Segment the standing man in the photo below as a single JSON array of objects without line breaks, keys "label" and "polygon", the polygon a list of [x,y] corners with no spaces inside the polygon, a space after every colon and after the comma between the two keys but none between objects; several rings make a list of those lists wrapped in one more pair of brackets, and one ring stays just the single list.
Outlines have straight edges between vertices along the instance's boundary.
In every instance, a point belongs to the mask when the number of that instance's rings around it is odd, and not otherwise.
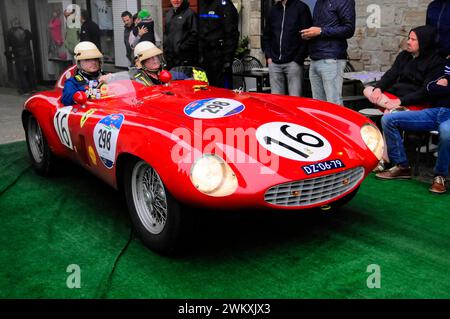
[{"label": "standing man", "polygon": [[239,37],[238,24],[238,13],[231,0],[199,0],[199,19],[198,23],[199,37],[199,60],[200,64],[206,71],[209,81],[212,86],[225,87],[224,78],[224,74],[231,75],[231,68],[238,42]]},{"label": "standing man", "polygon": [[101,35],[99,27],[94,21],[90,20],[89,15],[87,10],[83,10],[81,11],[80,20],[81,24],[80,37],[80,42],[82,42],[86,41],[94,43],[98,49],[99,50],[101,51],[101,43],[100,39]]},{"label": "standing man", "polygon": [[197,64],[198,37],[197,24],[197,17],[193,10],[189,8],[189,0],[170,0],[173,8],[168,11],[166,15],[166,22],[164,36],[164,42],[163,47],[168,69],[177,66],[189,65],[193,66]]},{"label": "standing man", "polygon": [[264,51],[269,67],[270,82],[272,94],[286,94],[286,79],[287,81],[288,93],[292,96],[301,96],[302,92],[303,74],[303,64],[305,59],[308,55],[307,41],[302,39],[299,35],[299,31],[306,29],[312,26],[312,19],[309,7],[300,0],[277,0],[269,13],[263,36],[263,43]]},{"label": "standing man", "polygon": [[129,39],[130,38],[130,34],[133,30],[133,26],[134,27],[132,14],[128,11],[124,11],[121,15],[122,20],[124,24],[124,42],[126,50],[126,55],[131,64],[133,61],[132,54],[132,50]]},{"label": "standing man", "polygon": [[311,60],[310,71],[309,73],[313,98],[326,101],[337,104],[342,105],[342,95],[343,75],[347,60],[347,40],[353,36],[355,31],[355,0],[318,0],[315,5],[313,17],[313,27],[301,31],[301,35],[303,39],[310,41],[309,50]]},{"label": "standing man", "polygon": [[8,59],[12,60],[15,65],[17,80],[19,88],[18,89],[19,94],[29,94],[36,91],[36,80],[34,68],[33,57],[30,41],[32,40],[32,35],[30,31],[22,28],[20,21],[17,17],[12,20],[12,26],[7,33],[6,42],[6,51],[5,53]]},{"label": "standing man", "polygon": [[437,28],[437,37],[436,41],[438,46],[439,51],[442,57],[450,57],[450,0],[435,0],[430,3],[427,9],[427,13],[426,24],[433,27]]}]

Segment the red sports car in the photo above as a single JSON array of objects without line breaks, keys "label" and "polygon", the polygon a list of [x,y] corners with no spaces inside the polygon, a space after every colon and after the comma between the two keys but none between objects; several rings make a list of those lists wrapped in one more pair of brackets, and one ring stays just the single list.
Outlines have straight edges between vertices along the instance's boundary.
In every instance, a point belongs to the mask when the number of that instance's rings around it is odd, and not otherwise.
[{"label": "red sports car", "polygon": [[109,83],[103,85],[95,100],[78,99],[76,105],[64,106],[60,103],[64,80],[73,75],[74,66],[61,76],[53,90],[36,94],[25,102],[22,117],[30,157],[35,170],[44,175],[50,172],[55,156],[71,159],[115,188],[124,191],[133,224],[142,241],[155,251],[169,253],[177,247],[188,217],[182,210],[183,204],[216,209],[263,208],[282,210],[300,210],[314,208],[328,209],[343,204],[353,197],[362,181],[377,164],[382,155],[384,144],[382,135],[370,120],[347,108],[312,99],[235,91],[208,86],[204,72],[197,68],[187,67],[171,69],[171,77],[164,73],[166,84],[148,87],[131,79],[127,71],[113,74]]}]

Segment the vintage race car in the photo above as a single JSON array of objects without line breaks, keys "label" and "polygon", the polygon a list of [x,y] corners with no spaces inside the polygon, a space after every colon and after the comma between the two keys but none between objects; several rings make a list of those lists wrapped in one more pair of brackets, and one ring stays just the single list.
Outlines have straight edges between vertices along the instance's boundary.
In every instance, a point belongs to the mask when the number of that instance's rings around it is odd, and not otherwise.
[{"label": "vintage race car", "polygon": [[345,203],[353,197],[362,181],[377,164],[382,156],[384,145],[382,134],[369,119],[347,108],[311,99],[268,94],[240,92],[208,86],[205,74],[201,69],[189,67],[177,68],[161,73],[167,84],[148,86],[131,79],[127,72],[117,73],[93,95],[95,99],[86,99],[86,94],[80,94],[75,105],[65,107],[60,103],[64,81],[75,73],[73,66],[61,76],[53,90],[35,94],[25,102],[22,117],[30,158],[35,169],[41,174],[48,174],[56,157],[67,158],[77,163],[115,188],[124,192],[133,224],[141,240],[150,248],[161,253],[170,253],[177,248],[189,218],[182,206],[229,210],[246,208],[286,210],[296,211],[314,208],[326,210]]}]

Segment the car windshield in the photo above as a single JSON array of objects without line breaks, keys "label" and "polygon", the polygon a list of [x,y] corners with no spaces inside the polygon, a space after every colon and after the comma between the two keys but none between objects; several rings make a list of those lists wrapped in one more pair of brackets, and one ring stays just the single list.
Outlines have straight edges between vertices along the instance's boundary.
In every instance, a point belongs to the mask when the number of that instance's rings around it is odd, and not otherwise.
[{"label": "car windshield", "polygon": [[[105,98],[126,95],[136,95],[137,91],[147,88],[150,85],[146,85],[136,76],[140,70],[134,68],[129,69],[131,70],[111,73],[106,83],[102,85],[101,92],[101,98]],[[195,80],[208,83],[206,72],[201,69],[201,68],[189,66],[173,67],[169,72],[172,74],[172,81],[191,80]],[[150,86],[156,85],[154,84]]]},{"label": "car windshield", "polygon": [[[206,72],[200,68],[196,67],[188,66],[182,66],[173,68],[169,71],[172,76],[172,81],[187,80],[196,80],[208,83],[208,78],[207,80]],[[107,83],[110,84],[119,81],[135,80],[135,75],[140,71],[135,68],[131,68],[131,69],[127,71],[123,71],[115,73],[112,73]]]},{"label": "car windshield", "polygon": [[172,75],[172,79],[173,81],[178,80],[196,80],[208,83],[208,78],[207,80],[206,72],[202,69],[197,67],[189,66],[178,66],[180,67],[175,67],[170,70],[170,72]]}]

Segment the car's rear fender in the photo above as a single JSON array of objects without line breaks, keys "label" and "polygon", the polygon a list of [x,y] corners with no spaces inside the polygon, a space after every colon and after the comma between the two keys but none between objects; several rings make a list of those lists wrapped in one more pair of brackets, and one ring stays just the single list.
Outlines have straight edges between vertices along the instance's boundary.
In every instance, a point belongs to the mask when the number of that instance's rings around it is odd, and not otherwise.
[{"label": "car's rear fender", "polygon": [[67,153],[65,145],[62,145],[54,127],[53,122],[53,116],[54,116],[58,98],[49,94],[45,95],[41,94],[36,94],[27,100],[24,104],[24,109],[22,112],[22,123],[25,131],[29,115],[31,115],[35,117],[38,122],[50,148],[53,153],[59,156],[63,156]]}]

